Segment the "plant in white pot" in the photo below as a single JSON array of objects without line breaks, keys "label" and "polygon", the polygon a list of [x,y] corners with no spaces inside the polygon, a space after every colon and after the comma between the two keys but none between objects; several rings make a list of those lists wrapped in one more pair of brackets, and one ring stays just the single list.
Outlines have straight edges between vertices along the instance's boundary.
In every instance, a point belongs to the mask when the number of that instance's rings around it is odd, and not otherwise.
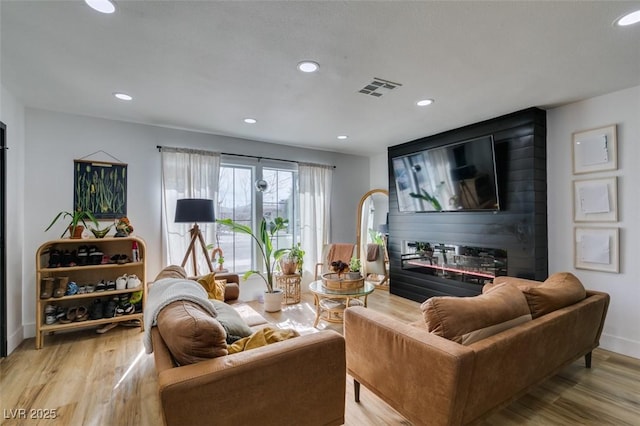
[{"label": "plant in white pot", "polygon": [[267,222],[266,218],[262,218],[257,235],[253,232],[251,228],[245,225],[237,223],[230,219],[218,219],[216,222],[231,229],[232,231],[242,233],[250,236],[256,243],[265,266],[265,271],[253,270],[248,271],[242,276],[245,280],[253,274],[259,275],[264,281],[267,287],[264,297],[264,309],[268,312],[275,312],[280,311],[283,297],[283,292],[279,289],[274,289],[272,272],[275,270],[276,263],[289,249],[279,249],[274,251],[272,240],[277,232],[288,227],[288,220],[281,217],[277,217],[271,222]]}]

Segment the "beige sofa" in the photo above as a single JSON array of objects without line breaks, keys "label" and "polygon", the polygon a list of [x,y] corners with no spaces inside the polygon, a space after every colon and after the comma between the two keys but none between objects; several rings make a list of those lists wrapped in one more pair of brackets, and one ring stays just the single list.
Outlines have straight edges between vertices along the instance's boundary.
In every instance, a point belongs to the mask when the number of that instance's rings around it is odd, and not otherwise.
[{"label": "beige sofa", "polygon": [[[472,423],[523,394],[530,387],[555,374],[563,367],[584,356],[588,369],[591,363],[591,351],[598,346],[609,302],[608,294],[592,291],[578,290],[578,302],[571,302],[577,295],[556,297],[555,293],[566,293],[563,282],[576,278],[569,274],[560,276],[563,285],[549,286],[543,283],[514,279],[475,298],[432,298],[422,305],[424,321],[414,324],[406,324],[369,309],[354,307],[346,310],[344,327],[346,343],[348,373],[354,377],[355,395],[358,402],[360,383],[380,397],[415,425],[459,425]],[[480,325],[481,334],[462,329],[482,316],[495,317]],[[525,301],[524,309],[530,309],[533,319],[513,319],[522,317],[522,295]],[[509,312],[505,318],[496,318],[495,311]],[[458,343],[468,338],[468,344]],[[544,298],[551,295],[551,303]]]},{"label": "beige sofa", "polygon": [[[166,425],[283,425],[292,424],[319,425],[339,425],[344,423],[346,365],[344,338],[334,331],[323,331],[228,355],[224,338],[224,330],[196,306],[179,300],[167,306],[158,317],[158,326],[150,329],[159,387],[159,393]],[[264,326],[264,319],[256,321],[256,311],[234,304],[240,314],[252,316],[248,324],[254,328]],[[176,349],[176,338],[172,334],[184,336],[180,353],[172,354],[169,347]],[[185,359],[185,354],[198,362],[178,366],[175,358]],[[176,331],[167,333],[165,325],[160,321],[171,322]],[[184,326],[193,328],[186,340]],[[173,342],[165,341],[160,330]],[[220,340],[215,337],[218,332],[223,333]],[[228,287],[234,279],[227,277]]]}]

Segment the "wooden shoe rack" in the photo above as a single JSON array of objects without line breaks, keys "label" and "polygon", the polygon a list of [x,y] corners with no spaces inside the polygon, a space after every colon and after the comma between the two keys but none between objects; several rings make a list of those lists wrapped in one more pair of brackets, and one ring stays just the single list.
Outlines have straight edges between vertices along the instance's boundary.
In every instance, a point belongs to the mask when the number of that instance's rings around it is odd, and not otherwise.
[{"label": "wooden shoe rack", "polygon": [[[46,324],[45,317],[45,307],[49,305],[60,306],[66,309],[75,306],[85,306],[90,310],[91,305],[98,299],[105,301],[119,295],[143,291],[142,300],[143,310],[146,302],[146,245],[142,239],[130,236],[120,238],[110,237],[99,239],[61,239],[46,242],[39,247],[36,254],[36,334],[35,345],[37,350],[44,346],[44,334],[53,334],[57,331],[69,331],[93,327],[98,327],[123,322],[138,321],[142,332],[144,328],[142,311],[127,315],[62,323]],[[75,282],[78,286],[95,285],[102,280],[106,282],[110,280],[115,281],[119,276],[126,275],[136,275],[140,280],[141,286],[135,289],[113,290],[87,293],[41,299],[42,285],[43,279],[49,277],[54,278],[54,291],[58,282],[57,277],[69,277],[69,282]],[[93,264],[70,266],[49,267],[49,257],[53,250],[73,252],[83,246],[96,246],[104,255],[104,260],[99,264]],[[121,254],[127,255],[129,261],[125,263],[105,263],[106,260]],[[132,246],[137,243],[139,261],[130,261],[132,256]]]}]

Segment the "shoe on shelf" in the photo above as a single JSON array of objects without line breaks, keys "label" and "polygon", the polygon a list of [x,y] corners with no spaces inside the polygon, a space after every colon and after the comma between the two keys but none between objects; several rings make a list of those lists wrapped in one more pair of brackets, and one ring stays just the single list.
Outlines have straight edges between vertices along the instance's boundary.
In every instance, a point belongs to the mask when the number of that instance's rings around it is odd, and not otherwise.
[{"label": "shoe on shelf", "polygon": [[42,285],[41,290],[40,299],[48,299],[52,297],[53,293],[54,281],[56,280],[52,277],[47,277],[42,279]]},{"label": "shoe on shelf", "polygon": [[49,304],[47,304],[44,310],[45,314],[55,314],[57,310],[55,305]]},{"label": "shoe on shelf", "polygon": [[64,296],[67,290],[67,286],[69,278],[69,277],[64,276],[66,277],[58,277],[58,283],[56,288],[53,294],[53,297],[59,298]]},{"label": "shoe on shelf", "polygon": [[78,293],[78,285],[74,282],[72,281],[67,284],[67,289],[65,293],[66,296],[69,296],[74,295]]},{"label": "shoe on shelf", "polygon": [[107,281],[106,288],[107,291],[112,291],[116,290],[116,282],[112,280],[108,280],[110,281]]},{"label": "shoe on shelf", "polygon": [[77,294],[85,294],[86,292],[86,286],[82,285],[78,286],[78,289]]},{"label": "shoe on shelf", "polygon": [[103,279],[100,282],[96,284],[95,289],[96,292],[102,292],[106,290],[106,284]]},{"label": "shoe on shelf", "polygon": [[88,319],[89,315],[87,308],[84,306],[79,306],[77,307],[76,316],[74,320],[74,321],[78,322],[85,321]]},{"label": "shoe on shelf", "polygon": [[52,313],[49,313],[45,315],[45,323],[46,325],[50,325],[56,323],[57,321],[56,315]]},{"label": "shoe on shelf", "polygon": [[93,303],[90,308],[90,312],[89,315],[90,319],[94,320],[101,319],[104,317],[104,303],[99,299],[95,299]]},{"label": "shoe on shelf", "polygon": [[112,298],[112,299],[108,301],[105,307],[104,312],[104,318],[111,318],[115,316],[116,311],[118,304],[118,298]]},{"label": "shoe on shelf", "polygon": [[88,263],[89,253],[89,249],[87,245],[82,245],[84,246],[80,246],[77,252],[77,261],[78,265],[83,266],[87,265]]},{"label": "shoe on shelf", "polygon": [[49,258],[48,267],[51,268],[56,268],[60,266],[61,256],[60,251],[56,249],[51,249],[49,254]]},{"label": "shoe on shelf", "polygon": [[65,316],[59,319],[59,322],[65,324],[70,323],[75,320],[77,316],[77,312],[78,308],[76,307],[70,307],[66,312]]},{"label": "shoe on shelf", "polygon": [[127,276],[126,274],[119,277],[115,280],[117,290],[125,290],[127,287]]},{"label": "shoe on shelf", "polygon": [[127,289],[133,289],[138,288],[141,284],[140,279],[134,274],[128,276],[127,281]]},{"label": "shoe on shelf", "polygon": [[96,286],[93,284],[88,284],[84,287],[86,288],[86,293],[94,293],[92,292],[96,291]]}]

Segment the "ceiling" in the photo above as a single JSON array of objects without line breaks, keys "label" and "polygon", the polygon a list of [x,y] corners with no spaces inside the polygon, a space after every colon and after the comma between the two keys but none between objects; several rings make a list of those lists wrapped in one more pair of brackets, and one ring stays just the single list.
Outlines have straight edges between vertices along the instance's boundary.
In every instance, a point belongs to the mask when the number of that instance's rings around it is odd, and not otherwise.
[{"label": "ceiling", "polygon": [[[497,2],[321,1],[117,1],[117,12],[109,16],[95,12],[81,1],[2,1],[0,5],[1,73],[2,85],[27,106],[65,112],[332,151],[368,155],[384,152],[390,146],[533,106],[548,108],[622,89],[640,85],[640,24],[624,28],[612,26],[613,21],[626,12],[640,9],[640,2],[592,1]],[[358,92],[376,77],[401,84],[378,98]],[[305,74],[296,70],[296,64],[306,58],[320,63],[319,73]],[[133,95],[134,101],[122,102],[111,95],[118,90]],[[433,97],[435,104],[417,108],[416,101]],[[257,118],[257,124],[244,124],[245,117]],[[348,140],[337,140],[337,135],[349,135]]]}]

